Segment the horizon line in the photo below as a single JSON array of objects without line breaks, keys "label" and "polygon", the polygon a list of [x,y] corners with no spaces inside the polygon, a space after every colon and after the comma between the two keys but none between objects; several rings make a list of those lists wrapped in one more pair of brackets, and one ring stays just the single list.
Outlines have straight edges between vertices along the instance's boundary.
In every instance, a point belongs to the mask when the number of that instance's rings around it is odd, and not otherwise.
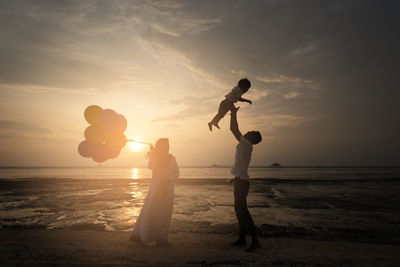
[{"label": "horizon line", "polygon": [[[263,165],[250,165],[249,168],[269,168],[273,169],[286,168],[400,168],[400,165],[283,165],[279,166]],[[98,167],[113,168],[148,168],[145,165],[141,166],[129,166],[125,165],[115,166],[105,166],[100,164],[98,165],[0,165],[0,168],[94,168]],[[183,165],[185,166],[180,166],[180,168],[231,168],[233,165]]]}]

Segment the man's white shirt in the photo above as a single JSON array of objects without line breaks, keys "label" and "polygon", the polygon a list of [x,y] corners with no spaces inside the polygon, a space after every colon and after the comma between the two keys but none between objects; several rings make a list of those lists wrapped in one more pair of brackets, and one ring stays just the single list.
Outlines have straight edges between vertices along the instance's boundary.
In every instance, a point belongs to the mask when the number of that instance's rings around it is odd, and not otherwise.
[{"label": "man's white shirt", "polygon": [[253,146],[251,142],[243,136],[241,136],[240,140],[236,147],[235,163],[231,171],[232,174],[237,177],[244,180],[250,180],[250,178],[248,174],[248,167],[251,160]]}]

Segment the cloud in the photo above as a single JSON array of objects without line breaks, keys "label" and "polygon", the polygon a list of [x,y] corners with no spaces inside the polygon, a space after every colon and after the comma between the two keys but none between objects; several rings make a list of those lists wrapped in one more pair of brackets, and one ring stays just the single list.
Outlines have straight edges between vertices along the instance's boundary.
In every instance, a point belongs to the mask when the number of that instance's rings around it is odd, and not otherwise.
[{"label": "cloud", "polygon": [[263,82],[263,83],[274,84],[278,83],[279,84],[284,84],[301,85],[310,88],[317,89],[319,85],[314,81],[300,78],[296,77],[291,77],[274,73],[275,74],[273,74],[269,76],[260,76],[256,77],[257,80]]},{"label": "cloud", "polygon": [[[14,14],[8,14],[0,17],[0,37],[8,42],[0,42],[0,48],[3,52],[0,56],[0,80],[3,85],[21,85],[25,87],[60,88],[74,90],[96,89],[100,90],[110,87],[115,81],[120,79],[119,73],[113,69],[112,62],[106,62],[98,55],[87,53],[90,43],[79,41],[83,39],[69,31],[56,19],[48,16],[51,12],[43,14],[36,10],[36,7],[27,6],[25,12]],[[35,11],[38,13],[30,14]]]},{"label": "cloud", "polygon": [[296,48],[290,52],[290,55],[295,58],[301,56],[308,54],[318,49],[316,40],[310,40],[305,46],[301,46]]},{"label": "cloud", "polygon": [[284,96],[284,98],[288,99],[292,99],[295,98],[300,95],[298,92],[293,91],[286,93]]},{"label": "cloud", "polygon": [[10,83],[12,84],[7,83],[3,84],[0,81],[0,83],[3,87],[7,87],[7,88],[21,91],[40,94],[41,93],[51,93],[49,92],[55,93],[76,94],[81,94],[88,95],[93,94],[96,90],[94,87],[93,90],[80,90],[64,88],[60,88],[51,86],[40,86],[36,85],[28,84]]},{"label": "cloud", "polygon": [[246,77],[247,75],[246,71],[240,70],[236,70],[232,69],[230,72],[238,76],[239,77]]},{"label": "cloud", "polygon": [[197,66],[190,58],[174,49],[156,41],[151,41],[144,38],[140,38],[140,43],[142,48],[159,61],[164,62],[168,62],[168,64],[174,64],[179,65],[185,68],[189,71],[194,75],[203,80],[207,82],[211,85],[218,88],[229,88],[229,85],[221,81],[221,79],[217,78],[215,74],[209,72]]},{"label": "cloud", "polygon": [[183,1],[116,1],[115,4],[120,8],[117,16],[122,22],[124,26],[124,30],[129,30],[133,33],[140,35],[153,35],[159,33],[172,37],[191,36],[198,35],[211,29],[220,23],[220,18],[201,16],[196,11],[192,9],[190,3]]},{"label": "cloud", "polygon": [[170,121],[182,121],[186,119],[192,119],[200,117],[211,116],[210,113],[214,111],[215,113],[218,109],[218,104],[214,102],[216,100],[215,96],[200,97],[190,96],[192,97],[179,98],[171,100],[168,104],[172,106],[183,106],[183,108],[179,111],[171,114],[165,115],[155,119],[151,120],[151,122]]},{"label": "cloud", "polygon": [[295,128],[302,124],[307,123],[305,122],[319,121],[324,119],[324,117],[319,115],[303,115],[284,113],[279,114],[263,114],[259,117],[257,121],[252,121],[251,124],[255,127],[259,129],[264,132],[271,133],[277,133],[284,128]]},{"label": "cloud", "polygon": [[179,37],[180,35],[181,34],[177,32],[170,29],[168,29],[156,23],[153,23],[152,26],[153,27],[161,33],[174,37]]},{"label": "cloud", "polygon": [[6,120],[0,120],[0,130],[3,132],[9,131],[27,133],[33,133],[40,134],[51,133],[52,131],[47,128],[38,125],[34,125],[29,123],[21,122]]},{"label": "cloud", "polygon": [[[0,48],[3,52],[0,56],[0,83],[5,86],[38,92],[53,91],[76,93],[80,91],[99,92],[116,90],[128,87],[142,88],[144,82],[149,89],[161,83],[147,76],[154,75],[152,67],[142,68],[150,64],[141,52],[149,52],[159,61],[166,60],[180,64],[201,78],[216,84],[218,80],[194,64],[189,58],[164,44],[162,39],[164,35],[172,37],[194,36],[209,31],[221,22],[219,18],[197,14],[190,4],[180,1],[168,1],[160,3],[159,1],[95,1],[47,2],[38,3],[26,1],[13,4],[2,3],[2,15],[0,19],[0,37],[8,42],[0,43]],[[125,67],[129,63],[140,67],[129,69]],[[160,55],[157,50],[163,50]]]},{"label": "cloud", "polygon": [[[211,29],[220,22],[216,19],[207,20],[209,19],[179,18],[175,17],[177,16],[172,15],[173,21],[172,25],[165,24],[163,25],[159,23],[151,23],[150,25],[155,29],[161,33],[174,37],[179,37],[183,35],[198,35]],[[183,14],[185,13],[180,13]]]},{"label": "cloud", "polygon": [[252,88],[247,92],[245,97],[250,99],[253,101],[255,101],[266,97],[272,94],[271,90],[270,89],[258,88]]},{"label": "cloud", "polygon": [[[265,96],[276,94],[281,96],[287,100],[296,98],[301,95],[305,97],[315,97],[320,95],[320,90],[321,84],[315,81],[301,78],[297,77],[292,77],[280,74],[275,73],[268,76],[257,76],[256,80],[262,82],[261,86],[260,84],[261,89],[265,87],[264,91],[266,91]],[[261,99],[264,96],[260,96]]]}]

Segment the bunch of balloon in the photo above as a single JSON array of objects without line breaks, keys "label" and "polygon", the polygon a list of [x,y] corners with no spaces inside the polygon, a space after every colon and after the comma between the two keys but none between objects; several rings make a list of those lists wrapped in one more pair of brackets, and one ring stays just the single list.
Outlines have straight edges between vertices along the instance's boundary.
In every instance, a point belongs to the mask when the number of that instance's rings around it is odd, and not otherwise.
[{"label": "bunch of balloon", "polygon": [[96,162],[101,163],[109,159],[115,158],[119,155],[121,150],[126,144],[127,140],[124,132],[127,127],[127,121],[124,116],[111,109],[103,109],[96,105],[91,105],[86,108],[84,112],[84,116],[86,120],[90,125],[85,130],[84,135],[86,140],[83,141],[79,144],[78,149],[79,154],[84,157],[91,158]]}]

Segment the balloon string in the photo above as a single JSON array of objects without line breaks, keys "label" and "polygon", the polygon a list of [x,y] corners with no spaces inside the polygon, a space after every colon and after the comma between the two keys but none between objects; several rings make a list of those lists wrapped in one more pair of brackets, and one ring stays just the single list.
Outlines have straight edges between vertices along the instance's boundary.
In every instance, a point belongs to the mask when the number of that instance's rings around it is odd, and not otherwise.
[{"label": "balloon string", "polygon": [[127,139],[128,142],[133,142],[143,144],[149,144],[151,143],[144,142],[136,141],[133,139]]}]

